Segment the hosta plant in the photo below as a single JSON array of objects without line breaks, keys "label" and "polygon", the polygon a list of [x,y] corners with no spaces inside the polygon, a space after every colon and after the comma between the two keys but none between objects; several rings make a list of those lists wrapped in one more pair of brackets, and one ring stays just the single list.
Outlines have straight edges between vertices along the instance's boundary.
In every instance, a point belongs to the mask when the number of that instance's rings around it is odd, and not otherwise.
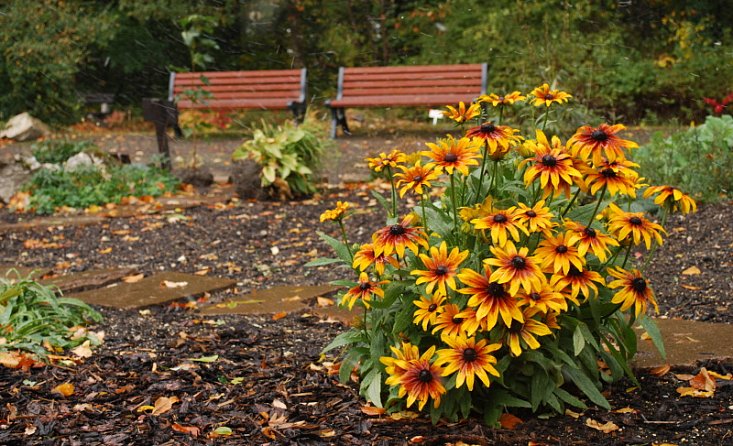
[{"label": "hosta plant", "polygon": [[[525,96],[518,92],[480,97],[479,105],[451,107],[446,114],[466,128],[464,135],[427,143],[424,151],[409,156],[396,150],[368,160],[371,169],[390,172],[392,197],[377,197],[386,207],[387,221],[373,233],[370,243],[352,245],[346,238],[350,204],[340,202],[321,216],[322,221],[339,223],[342,239],[322,235],[357,279],[336,282],[346,287],[339,304],[362,314],[358,323],[332,341],[325,351],[340,351],[339,377],[346,382],[357,372],[361,394],[373,404],[391,411],[410,409],[429,412],[432,419],[458,419],[480,412],[491,425],[506,411],[516,407],[544,413],[563,413],[566,406],[585,408],[588,402],[609,409],[602,386],[625,376],[636,382],[629,363],[637,349],[636,324],[645,328],[664,357],[660,334],[647,313],[658,309],[654,293],[644,272],[647,262],[632,259],[635,246],[650,253],[663,242],[664,228],[645,213],[639,199],[653,196],[662,222],[669,211],[694,212],[695,202],[672,186],[647,187],[627,155],[637,144],[622,138],[623,124],[583,126],[567,139],[543,132],[553,109],[566,103],[572,96],[544,85]],[[504,108],[525,104],[544,113],[534,134],[524,135],[502,122]],[[414,197],[416,206],[406,215],[397,215],[396,198]],[[325,265],[338,260],[318,258],[312,265]]]}]

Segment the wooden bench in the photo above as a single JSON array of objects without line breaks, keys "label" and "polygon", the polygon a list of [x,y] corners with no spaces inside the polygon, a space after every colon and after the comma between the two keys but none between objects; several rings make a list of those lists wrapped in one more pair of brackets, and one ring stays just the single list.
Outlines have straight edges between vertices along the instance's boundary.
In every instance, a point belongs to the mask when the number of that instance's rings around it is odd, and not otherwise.
[{"label": "wooden bench", "polygon": [[345,108],[386,107],[443,106],[450,104],[456,104],[460,101],[469,102],[486,93],[487,83],[487,63],[481,64],[424,65],[381,67],[343,67],[339,68],[337,98],[325,102],[331,108],[332,118],[331,138],[336,138],[337,126],[341,126],[345,134],[350,134],[345,113]]},{"label": "wooden bench", "polygon": [[[299,123],[303,121],[306,110],[306,81],[307,69],[244,71],[200,72],[170,73],[168,101],[174,101],[179,109],[233,110],[246,109],[269,110],[291,110]],[[196,90],[203,90],[205,93],[196,98]],[[195,93],[187,96],[187,90]]]}]

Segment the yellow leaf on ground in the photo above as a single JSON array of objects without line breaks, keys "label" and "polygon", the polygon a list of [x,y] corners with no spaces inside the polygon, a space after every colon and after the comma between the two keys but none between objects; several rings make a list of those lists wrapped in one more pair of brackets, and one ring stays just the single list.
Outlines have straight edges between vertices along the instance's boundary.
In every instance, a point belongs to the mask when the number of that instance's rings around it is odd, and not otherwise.
[{"label": "yellow leaf on ground", "polygon": [[275,321],[279,320],[287,316],[287,312],[282,311],[282,312],[275,313],[272,317],[272,320]]},{"label": "yellow leaf on ground", "polygon": [[685,289],[694,291],[701,290],[702,288],[698,286],[683,284],[680,285],[680,286]]},{"label": "yellow leaf on ground", "polygon": [[156,400],[154,404],[154,408],[151,414],[156,416],[167,412],[171,410],[173,404],[180,401],[178,397],[172,396],[174,397],[160,397]]},{"label": "yellow leaf on ground", "polygon": [[623,414],[631,413],[635,414],[639,411],[630,407],[625,407],[613,411],[614,413],[618,413]]},{"label": "yellow leaf on ground", "polygon": [[123,277],[121,280],[126,283],[136,283],[143,279],[144,278],[144,274],[142,273],[138,273],[140,274],[136,274]]},{"label": "yellow leaf on ground", "polygon": [[730,373],[725,374],[727,375],[722,375],[716,372],[712,371],[707,371],[708,375],[712,377],[723,380],[733,380],[733,375]]},{"label": "yellow leaf on ground", "polygon": [[675,390],[683,397],[688,396],[698,398],[710,398],[714,395],[714,391],[709,391],[699,390],[692,387],[680,387]]},{"label": "yellow leaf on ground", "polygon": [[101,254],[108,254],[112,252],[113,250],[113,248],[111,247],[107,247],[109,248],[102,249],[98,251],[100,255]]},{"label": "yellow leaf on ground", "polygon": [[618,430],[619,428],[617,425],[610,421],[603,424],[590,418],[586,419],[585,425],[593,429],[601,431],[605,433],[609,433]]},{"label": "yellow leaf on ground", "polygon": [[326,307],[335,305],[335,303],[333,299],[322,297],[317,297],[317,302],[318,306],[322,307]]},{"label": "yellow leaf on ground", "polygon": [[0,365],[9,368],[14,369],[19,367],[21,359],[20,353],[14,352],[0,351]]},{"label": "yellow leaf on ground", "polygon": [[56,386],[53,390],[52,388],[52,393],[57,393],[65,397],[71,396],[74,392],[75,389],[73,384],[69,383],[63,383]]},{"label": "yellow leaf on ground", "polygon": [[682,274],[685,275],[697,275],[701,274],[701,270],[697,267],[695,266],[691,266],[683,271]]},{"label": "yellow leaf on ground", "polygon": [[182,288],[187,286],[188,282],[183,281],[181,282],[177,282],[165,280],[161,282],[161,286],[165,288]]},{"label": "yellow leaf on ground", "polygon": [[575,412],[569,409],[565,409],[565,410],[564,414],[573,418],[573,419],[577,419],[583,414],[576,412]]},{"label": "yellow leaf on ground", "polygon": [[690,385],[694,388],[700,390],[712,392],[716,391],[716,383],[714,379],[710,377],[708,372],[704,366],[698,374],[690,380]]},{"label": "yellow leaf on ground", "polygon": [[661,377],[665,375],[669,372],[671,367],[669,363],[665,364],[657,367],[655,367],[649,370],[650,374],[655,375],[653,376]]},{"label": "yellow leaf on ground", "polygon": [[387,411],[383,408],[377,407],[369,405],[363,405],[365,406],[361,406],[361,411],[365,414],[371,416],[378,416],[382,415]]},{"label": "yellow leaf on ground", "polygon": [[88,358],[92,356],[92,351],[90,347],[90,341],[86,340],[84,343],[72,349],[71,348],[71,353],[81,358]]}]

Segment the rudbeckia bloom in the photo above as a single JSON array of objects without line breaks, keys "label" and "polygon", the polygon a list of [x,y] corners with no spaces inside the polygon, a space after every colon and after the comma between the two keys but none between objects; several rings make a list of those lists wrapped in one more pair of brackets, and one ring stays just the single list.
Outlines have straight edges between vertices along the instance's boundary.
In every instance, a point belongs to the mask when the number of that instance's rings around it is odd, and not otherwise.
[{"label": "rudbeckia bloom", "polygon": [[516,223],[515,206],[505,210],[496,210],[488,215],[471,221],[475,229],[480,230],[489,230],[492,241],[492,243],[498,246],[503,246],[507,243],[509,235],[515,241],[519,241],[520,237],[519,230],[528,235],[528,231],[522,226]]},{"label": "rudbeckia bloom", "polygon": [[544,336],[552,334],[551,330],[543,323],[533,318],[538,312],[534,309],[525,309],[523,313],[524,322],[514,321],[512,326],[505,330],[505,344],[508,345],[513,356],[521,356],[523,346],[527,349],[537,349],[541,345],[534,336]]},{"label": "rudbeckia bloom", "polygon": [[555,236],[546,238],[540,242],[535,251],[535,256],[540,260],[540,264],[544,272],[553,273],[563,272],[563,274],[567,274],[572,264],[581,271],[585,262],[583,257],[579,254],[578,250],[571,241],[573,236],[569,231],[564,234],[559,234]]},{"label": "rudbeckia bloom", "polygon": [[558,138],[553,136],[551,144],[547,139],[545,135],[541,130],[537,130],[537,144],[533,146],[534,157],[526,159],[521,163],[534,162],[524,173],[524,184],[529,185],[538,178],[543,189],[543,197],[554,195],[558,192],[563,192],[566,196],[570,196],[570,186],[583,175],[574,167],[572,157],[561,145]]},{"label": "rudbeckia bloom", "polygon": [[556,274],[551,277],[550,282],[550,286],[562,293],[568,299],[579,306],[579,302],[576,297],[581,294],[588,300],[591,288],[597,295],[598,289],[595,283],[604,285],[605,281],[599,273],[588,269],[580,270],[572,265],[567,274]]},{"label": "rudbeckia bloom", "polygon": [[523,307],[535,309],[543,314],[550,312],[558,312],[567,310],[567,303],[564,296],[547,283],[545,283],[541,290],[527,293],[521,289],[517,295],[518,304]]},{"label": "rudbeckia bloom", "polygon": [[460,317],[461,310],[456,304],[448,304],[444,306],[443,310],[436,319],[432,333],[434,334],[441,331],[441,336],[456,336],[466,331],[463,326],[463,318]]},{"label": "rudbeckia bloom", "polygon": [[347,291],[347,293],[342,297],[341,302],[342,305],[347,305],[350,311],[357,300],[360,300],[366,308],[371,307],[369,303],[374,295],[381,297],[384,297],[384,291],[379,287],[387,281],[375,282],[371,281],[367,273],[361,272],[359,279],[358,284]]},{"label": "rudbeckia bloom", "polygon": [[489,157],[495,160],[501,160],[511,148],[517,145],[522,140],[521,136],[514,134],[520,131],[507,126],[497,125],[490,122],[486,122],[481,125],[470,129],[466,133],[466,137],[483,141],[486,146]]},{"label": "rudbeckia bloom", "polygon": [[622,139],[616,134],[626,128],[623,124],[618,124],[610,126],[604,123],[597,127],[585,126],[580,127],[572,137],[568,141],[568,145],[573,153],[585,159],[591,158],[595,164],[600,164],[603,157],[611,161],[618,159],[625,159],[624,149],[638,148],[638,144],[632,141]]},{"label": "rudbeckia bloom", "polygon": [[582,224],[568,220],[565,224],[566,228],[573,232],[569,242],[571,244],[578,243],[578,253],[584,257],[590,249],[596,257],[602,262],[606,261],[607,257],[610,252],[609,245],[615,246],[619,246],[619,242],[607,235],[593,228],[584,226]]},{"label": "rudbeckia bloom", "polygon": [[439,313],[442,312],[446,296],[438,294],[435,294],[430,297],[423,296],[418,300],[414,300],[413,303],[418,309],[413,314],[413,320],[414,324],[418,325],[422,324],[423,331],[427,331],[429,324],[434,324]]},{"label": "rudbeckia bloom", "polygon": [[396,360],[394,364],[405,371],[398,376],[389,376],[385,382],[389,385],[394,385],[399,384],[398,396],[401,398],[407,395],[407,408],[419,400],[418,410],[422,410],[429,397],[433,399],[435,408],[439,407],[440,403],[441,397],[446,391],[441,381],[440,375],[442,371],[439,367],[429,362],[435,354],[435,346],[431,346],[419,359],[414,359],[407,361]]},{"label": "rudbeckia bloom", "polygon": [[627,311],[633,304],[636,318],[640,314],[646,312],[647,304],[651,302],[658,314],[658,306],[654,296],[654,293],[646,280],[641,275],[640,271],[635,269],[630,271],[617,267],[608,269],[608,273],[617,279],[612,281],[608,284],[609,288],[621,288],[612,298],[612,303],[618,304],[622,304],[621,311]]},{"label": "rudbeckia bloom", "polygon": [[346,212],[352,205],[348,202],[337,201],[335,208],[324,211],[320,216],[320,222],[331,221],[343,221],[347,216]]},{"label": "rudbeckia bloom", "polygon": [[458,247],[454,247],[448,254],[447,244],[444,240],[439,247],[430,247],[430,256],[421,253],[419,256],[427,270],[414,270],[409,273],[417,277],[416,282],[417,285],[427,283],[426,289],[427,293],[433,293],[433,289],[437,288],[435,292],[443,295],[447,295],[447,286],[455,291],[456,287],[455,277],[458,270],[458,266],[470,255],[468,250],[460,252]]},{"label": "rudbeckia bloom", "polygon": [[421,227],[411,227],[410,223],[417,217],[413,214],[407,214],[400,223],[387,226],[375,232],[372,237],[375,254],[389,256],[395,251],[399,257],[404,257],[405,249],[410,249],[416,256],[419,249],[418,244],[426,249],[429,247],[425,234]]},{"label": "rudbeckia bloom", "polygon": [[382,168],[389,167],[394,168],[400,163],[405,162],[406,156],[404,153],[394,148],[389,154],[384,153],[380,153],[378,157],[371,158],[367,158],[368,165],[370,169],[376,172],[381,172]]},{"label": "rudbeckia bloom", "polygon": [[399,264],[397,259],[391,256],[385,256],[384,254],[376,255],[373,244],[363,244],[360,248],[354,255],[354,259],[352,265],[352,267],[361,271],[365,271],[372,265],[374,265],[375,271],[380,275],[384,275],[385,266],[387,263],[398,269]]},{"label": "rudbeckia bloom", "polygon": [[632,162],[627,160],[619,159],[612,161],[604,160],[593,168],[587,167],[583,169],[584,179],[586,185],[589,189],[590,195],[595,195],[599,190],[605,186],[612,196],[621,193],[636,199],[636,189],[643,185],[636,183],[639,179],[638,174],[630,167],[634,166],[638,168],[638,164]]},{"label": "rudbeckia bloom", "polygon": [[686,214],[697,211],[697,206],[695,200],[677,188],[672,186],[649,186],[644,192],[643,197],[645,198],[658,193],[659,195],[654,199],[654,203],[660,206],[668,207],[673,211],[681,211],[682,214]]},{"label": "rudbeckia bloom", "polygon": [[410,166],[400,165],[398,167],[402,172],[394,174],[395,178],[399,178],[396,184],[396,188],[402,186],[399,193],[401,198],[409,191],[413,191],[416,195],[421,195],[425,192],[423,188],[427,188],[431,187],[430,181],[436,180],[439,176],[440,172],[434,168],[433,164],[422,166],[419,160],[414,165]]},{"label": "rudbeckia bloom", "polygon": [[459,280],[466,286],[457,292],[470,296],[466,306],[476,308],[476,315],[478,319],[485,321],[485,330],[491,330],[497,323],[499,316],[507,327],[511,325],[512,320],[522,321],[522,314],[516,299],[506,291],[504,285],[491,281],[490,277],[492,272],[489,266],[485,265],[484,274],[480,274],[470,269],[463,269],[458,276]]},{"label": "rudbeckia bloom", "polygon": [[527,97],[522,95],[520,91],[514,91],[510,93],[505,95],[501,95],[494,93],[487,95],[483,95],[478,98],[478,102],[489,103],[495,107],[506,105],[511,105],[519,101],[524,101]]},{"label": "rudbeckia bloom", "polygon": [[489,258],[484,260],[485,264],[499,267],[490,275],[490,281],[502,284],[508,283],[510,288],[508,293],[515,295],[521,286],[526,292],[530,292],[541,289],[545,277],[536,262],[535,258],[528,256],[528,247],[523,247],[518,251],[512,242],[508,242],[504,247],[491,247],[490,249],[495,258]]},{"label": "rudbeckia bloom", "polygon": [[463,321],[461,326],[464,334],[468,336],[472,336],[479,330],[483,331],[487,331],[486,326],[486,319],[482,319],[478,318],[477,313],[475,309],[471,307],[466,307],[459,313],[455,316]]},{"label": "rudbeckia bloom", "polygon": [[474,118],[480,115],[481,111],[480,103],[473,103],[467,108],[463,101],[459,102],[458,108],[448,105],[446,106],[447,110],[443,111],[443,115],[450,119],[451,119],[458,123],[462,123]]},{"label": "rudbeckia bloom", "polygon": [[380,357],[380,361],[386,366],[385,370],[390,377],[394,377],[398,383],[399,378],[407,369],[400,367],[400,364],[405,366],[408,361],[417,360],[420,358],[418,347],[408,342],[402,342],[402,348],[398,349],[393,346],[389,346],[395,357],[386,356]]},{"label": "rudbeckia bloom", "polygon": [[643,240],[647,249],[651,248],[653,238],[660,246],[664,243],[660,232],[666,232],[662,226],[645,218],[643,212],[636,213],[623,211],[619,207],[612,203],[609,207],[610,213],[608,224],[609,231],[616,234],[617,240],[622,241],[631,238],[636,246]]},{"label": "rudbeckia bloom", "polygon": [[455,139],[450,134],[446,138],[438,140],[437,144],[433,143],[425,143],[431,150],[419,152],[424,156],[432,158],[433,162],[431,164],[437,165],[449,174],[453,174],[454,168],[464,175],[468,175],[468,166],[475,166],[479,164],[477,160],[480,156],[479,151],[480,145],[468,138]]},{"label": "rudbeckia bloom", "polygon": [[538,107],[544,105],[549,108],[552,103],[556,103],[561,104],[568,101],[572,96],[566,92],[558,90],[551,90],[549,85],[546,83],[534,89],[530,94],[535,97],[533,100],[533,105]]},{"label": "rudbeckia bloom", "polygon": [[545,201],[540,199],[532,208],[523,203],[519,203],[515,213],[515,217],[517,224],[527,229],[530,234],[540,232],[547,236],[551,235],[551,229],[558,225],[551,219],[555,216],[550,210],[550,208],[545,206]]},{"label": "rudbeckia bloom", "polygon": [[445,366],[441,375],[445,377],[457,372],[456,377],[456,388],[460,388],[465,383],[469,391],[473,390],[475,378],[478,377],[485,387],[491,386],[488,374],[499,377],[499,372],[492,366],[498,361],[491,353],[501,348],[499,343],[487,344],[486,338],[478,341],[473,338],[467,338],[462,335],[452,338],[444,336],[443,341],[452,348],[438,350],[435,365],[440,366]]}]

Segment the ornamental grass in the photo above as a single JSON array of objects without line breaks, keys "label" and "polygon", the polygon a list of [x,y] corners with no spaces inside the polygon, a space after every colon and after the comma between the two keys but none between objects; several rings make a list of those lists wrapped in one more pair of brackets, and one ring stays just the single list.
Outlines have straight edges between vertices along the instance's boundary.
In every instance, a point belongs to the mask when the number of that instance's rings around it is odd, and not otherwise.
[{"label": "ornamental grass", "polygon": [[[359,322],[331,342],[324,351],[339,350],[339,376],[345,383],[357,375],[360,394],[374,405],[391,412],[409,409],[427,412],[433,421],[462,419],[478,412],[488,424],[495,424],[502,413],[518,410],[562,414],[568,406],[585,410],[587,403],[610,409],[603,386],[625,377],[639,385],[629,364],[637,350],[636,325],[645,329],[664,358],[664,349],[658,329],[648,313],[658,310],[653,288],[644,271],[655,248],[663,243],[668,213],[695,211],[694,201],[676,188],[646,185],[627,156],[638,144],[622,138],[623,124],[584,126],[567,139],[544,131],[556,108],[565,106],[573,96],[544,84],[525,96],[519,92],[481,96],[476,103],[449,107],[445,114],[459,125],[464,136],[439,139],[415,156],[393,151],[368,160],[369,168],[386,176],[392,187],[390,197],[377,197],[385,208],[386,224],[375,229],[371,242],[360,246],[348,242],[346,229],[350,208],[345,202],[325,212],[320,221],[338,223],[342,240],[320,234],[336,251],[339,259],[318,259],[313,266],[343,261],[354,272],[354,279],[336,282],[346,287],[339,304],[363,313]],[[505,107],[541,107],[536,133],[526,136],[502,121]],[[397,215],[397,200],[412,196],[416,206],[406,215]],[[635,247],[646,252],[646,258],[632,259]]]}]

